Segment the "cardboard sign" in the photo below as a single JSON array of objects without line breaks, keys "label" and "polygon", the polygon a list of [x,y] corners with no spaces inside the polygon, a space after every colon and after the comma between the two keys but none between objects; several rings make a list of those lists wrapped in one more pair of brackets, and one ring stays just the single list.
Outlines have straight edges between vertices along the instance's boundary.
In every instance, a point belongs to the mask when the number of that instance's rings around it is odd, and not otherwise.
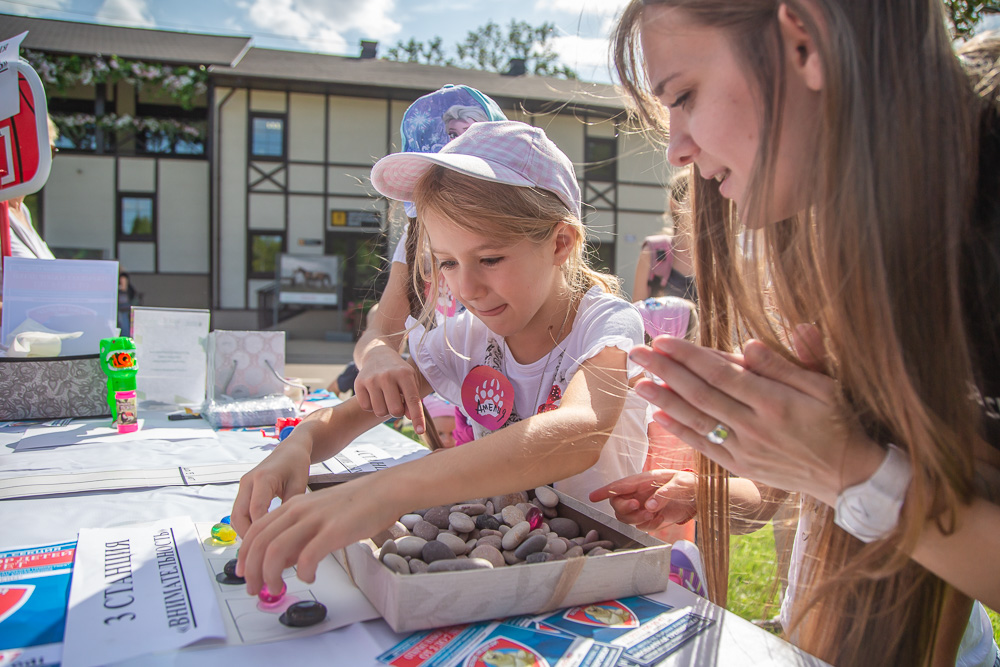
[{"label": "cardboard sign", "polygon": [[20,101],[19,110],[14,116],[0,120],[0,201],[28,195],[41,189],[48,177],[51,165],[47,120],[47,105],[44,90],[37,74],[27,63],[20,60],[12,60],[5,64],[17,72]]}]

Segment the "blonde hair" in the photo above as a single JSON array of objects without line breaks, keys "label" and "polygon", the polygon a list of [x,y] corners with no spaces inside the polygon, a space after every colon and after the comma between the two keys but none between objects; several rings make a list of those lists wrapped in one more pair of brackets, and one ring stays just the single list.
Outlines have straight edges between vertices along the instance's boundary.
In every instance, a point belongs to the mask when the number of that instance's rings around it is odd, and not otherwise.
[{"label": "blonde hair", "polygon": [[[541,189],[502,184],[473,177],[435,164],[420,179],[414,188],[414,203],[423,216],[426,211],[433,211],[464,230],[507,244],[513,245],[525,240],[540,244],[550,238],[559,223],[567,224],[574,234],[573,246],[562,268],[567,283],[573,295],[580,295],[596,285],[617,296],[620,292],[618,277],[591,269],[585,255],[585,231],[582,223],[555,194]],[[422,284],[437,285],[439,273],[435,263],[431,262],[429,268],[417,261],[413,287],[422,295]],[[417,254],[430,252],[425,229],[417,217]],[[434,318],[434,298],[425,299],[421,320],[429,327]]]},{"label": "blonde hair", "polygon": [[487,115],[481,107],[473,105],[453,105],[446,110],[442,117],[442,121],[446,124],[451,121],[459,120],[472,123],[479,122],[484,122],[488,120]]},{"label": "blonde hair", "polygon": [[[929,518],[947,533],[954,529],[956,508],[972,500],[973,443],[981,437],[981,415],[967,395],[973,377],[969,343],[964,324],[959,272],[976,182],[977,124],[983,109],[953,53],[938,0],[781,0],[632,0],[621,16],[614,37],[614,62],[635,112],[646,128],[668,136],[668,114],[649,92],[638,34],[645,4],[677,7],[693,22],[724,31],[752,86],[756,87],[761,140],[748,189],[748,205],[741,213],[756,251],[741,253],[736,246],[740,224],[732,204],[720,196],[717,183],[694,178],[692,189],[697,286],[702,312],[700,342],[728,350],[755,336],[794,361],[785,344],[795,324],[815,322],[823,333],[832,376],[839,382],[841,408],[855,416],[872,439],[906,449],[915,473],[897,529],[888,539],[865,546],[834,526],[832,509],[811,501],[804,508],[814,532],[805,549],[793,617],[793,638],[801,647],[831,663],[848,665],[921,664],[941,658],[938,631],[953,589],[907,557]],[[773,183],[785,81],[777,15],[779,4],[786,4],[816,42],[823,69],[821,134],[813,148],[813,168],[800,176],[801,190],[811,196],[811,206],[797,217],[769,224],[764,215]],[[719,580],[727,568],[728,528],[728,474],[715,464],[701,462],[710,489],[699,491],[699,515],[708,564]],[[713,582],[715,599],[725,602],[725,580]]]}]

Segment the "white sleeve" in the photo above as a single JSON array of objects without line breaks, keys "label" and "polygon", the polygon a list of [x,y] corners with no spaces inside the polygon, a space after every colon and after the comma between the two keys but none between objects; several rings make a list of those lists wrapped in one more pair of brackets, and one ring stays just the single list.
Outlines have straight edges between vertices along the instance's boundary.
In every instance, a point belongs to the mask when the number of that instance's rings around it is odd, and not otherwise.
[{"label": "white sleeve", "polygon": [[409,351],[419,370],[434,390],[442,397],[454,405],[462,405],[461,389],[463,381],[470,369],[471,360],[458,352],[470,349],[468,342],[470,331],[467,320],[472,315],[463,314],[452,318],[428,331],[411,316],[407,321],[407,328],[413,327],[408,336]]},{"label": "white sleeve", "polygon": [[[635,307],[622,299],[608,295],[602,295],[583,314],[582,318],[574,324],[574,330],[580,329],[581,336],[578,348],[581,352],[575,356],[573,363],[568,369],[568,375],[574,374],[581,364],[599,354],[607,347],[615,347],[628,353],[633,347],[644,343],[642,316]],[[630,360],[627,364],[628,379],[631,379],[643,373],[644,369]]]}]

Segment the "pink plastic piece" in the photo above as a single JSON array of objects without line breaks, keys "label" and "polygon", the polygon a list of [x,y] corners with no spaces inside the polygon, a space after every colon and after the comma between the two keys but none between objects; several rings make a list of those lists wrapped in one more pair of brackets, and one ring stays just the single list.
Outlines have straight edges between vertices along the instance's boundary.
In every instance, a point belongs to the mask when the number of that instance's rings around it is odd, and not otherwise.
[{"label": "pink plastic piece", "polygon": [[527,512],[525,516],[526,519],[529,523],[530,530],[533,530],[537,528],[541,525],[543,518],[541,510],[537,507],[531,507]]},{"label": "pink plastic piece", "polygon": [[287,588],[284,582],[280,591],[276,594],[272,594],[268,589],[266,585],[263,585],[261,590],[258,595],[258,597],[261,603],[270,605],[278,603],[282,598],[286,592]]}]

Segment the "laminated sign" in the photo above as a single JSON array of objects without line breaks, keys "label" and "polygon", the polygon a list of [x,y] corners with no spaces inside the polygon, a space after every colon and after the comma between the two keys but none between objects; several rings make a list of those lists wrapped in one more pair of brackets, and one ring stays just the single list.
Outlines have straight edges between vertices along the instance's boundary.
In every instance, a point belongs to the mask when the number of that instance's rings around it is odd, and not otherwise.
[{"label": "laminated sign", "polygon": [[[4,110],[0,110],[0,201],[27,195],[37,191],[46,183],[51,165],[51,154],[49,145],[45,94],[39,77],[27,63],[18,59],[14,48],[14,58],[4,61],[0,52],[0,90],[16,93],[6,102],[18,101],[17,105],[5,104],[6,113],[14,111],[13,115],[3,117]],[[13,40],[0,43],[1,48]]]}]

